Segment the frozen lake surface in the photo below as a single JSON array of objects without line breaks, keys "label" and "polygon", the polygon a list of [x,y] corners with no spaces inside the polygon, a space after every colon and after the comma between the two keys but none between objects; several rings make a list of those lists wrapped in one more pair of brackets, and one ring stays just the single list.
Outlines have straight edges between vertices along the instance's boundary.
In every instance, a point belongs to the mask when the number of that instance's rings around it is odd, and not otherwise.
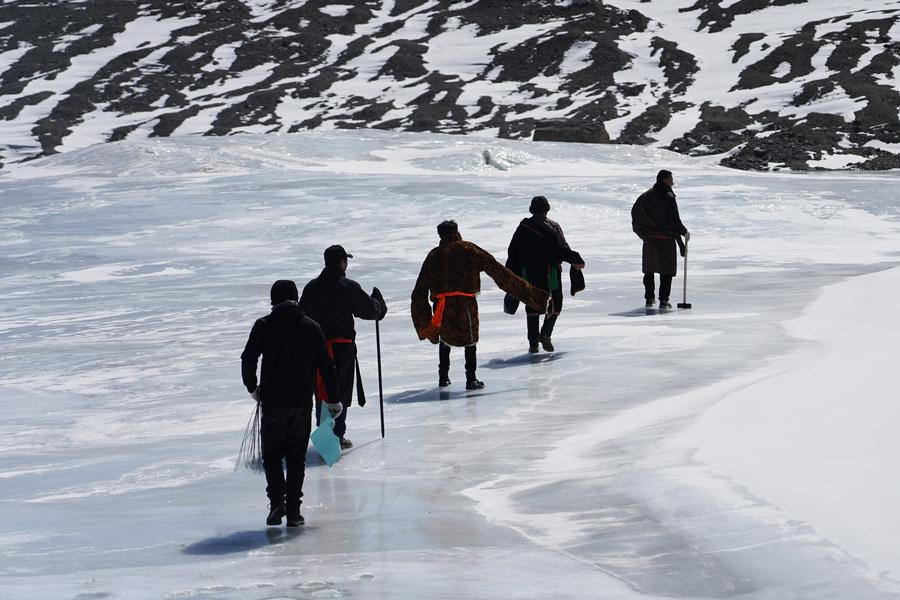
[{"label": "frozen lake surface", "polygon": [[[764,174],[737,172],[656,149],[531,143],[472,137],[342,131],[285,136],[188,137],[102,145],[21,165],[0,173],[0,482],[0,584],[3,598],[603,598],[880,599],[900,597],[900,519],[896,518],[899,446],[891,357],[899,343],[900,203],[893,195],[897,174]],[[355,446],[330,470],[309,450],[303,511],[308,524],[297,532],[265,528],[264,478],[232,467],[252,403],[241,384],[239,356],[254,319],[268,312],[268,286],[279,277],[303,283],[320,272],[322,249],[338,242],[355,255],[347,275],[384,292],[391,309],[381,328],[387,437],[379,433],[374,327],[358,322],[360,360],[370,404],[351,408],[347,426]],[[449,391],[436,389],[437,348],[416,339],[408,312],[409,293],[441,219],[456,218],[461,234],[503,259],[512,232],[535,194],[546,195],[570,242],[586,259],[587,291],[566,299],[551,354],[527,355],[524,316],[501,313],[502,293],[483,277],[480,393],[465,393],[461,350],[453,351]],[[630,230],[630,206],[661,168],[673,169],[683,221],[691,231],[688,310],[649,314],[643,309],[639,241]],[[682,300],[679,273],[671,301]]]}]

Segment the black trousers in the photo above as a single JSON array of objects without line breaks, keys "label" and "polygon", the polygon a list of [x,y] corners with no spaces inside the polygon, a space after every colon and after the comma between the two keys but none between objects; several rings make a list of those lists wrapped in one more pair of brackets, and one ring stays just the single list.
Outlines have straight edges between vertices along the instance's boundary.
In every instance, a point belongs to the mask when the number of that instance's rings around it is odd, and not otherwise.
[{"label": "black trousers", "polygon": [[[477,361],[477,354],[476,345],[464,347],[466,380],[471,380],[476,378]],[[446,376],[449,372],[451,346],[441,341],[439,344],[439,374]]]},{"label": "black trousers", "polygon": [[[335,402],[339,401],[343,407],[343,411],[334,421],[333,432],[340,438],[344,437],[346,430],[346,422],[348,410],[352,403],[352,397],[355,381],[355,368],[357,352],[356,344],[333,344],[333,350],[334,356],[333,360],[337,372],[338,388],[338,399],[329,401]],[[315,409],[315,423],[319,425],[321,412],[321,400],[316,396]]]},{"label": "black trousers", "polygon": [[339,399],[343,407],[341,414],[336,418],[333,430],[337,437],[343,438],[346,432],[346,421],[349,408],[352,403],[352,398],[355,379],[355,369],[357,350],[355,344],[335,344],[333,348],[335,365],[337,372]]},{"label": "black trousers", "polygon": [[551,337],[554,327],[559,315],[559,313],[545,315],[543,324],[539,326],[540,315],[527,315],[527,337],[530,345],[537,344],[540,336]]},{"label": "black trousers", "polygon": [[[308,408],[273,407],[264,405],[262,410],[261,429],[263,461],[267,484],[266,491],[272,507],[284,504],[290,509],[300,507],[302,495],[302,489],[305,473],[305,460],[311,429],[311,414]],[[285,467],[287,472],[286,479],[284,471]]]},{"label": "black trousers", "polygon": [[[660,274],[659,299],[662,302],[668,302],[670,295],[673,275]],[[645,273],[643,279],[645,291],[645,299],[650,300],[655,300],[655,273]]]},{"label": "black trousers", "polygon": [[551,301],[548,313],[544,315],[544,320],[541,326],[539,320],[541,315],[530,307],[526,307],[527,335],[529,345],[537,344],[540,336],[551,337],[555,324],[562,309],[563,299],[563,292],[560,284],[554,290],[550,291],[552,301]]}]

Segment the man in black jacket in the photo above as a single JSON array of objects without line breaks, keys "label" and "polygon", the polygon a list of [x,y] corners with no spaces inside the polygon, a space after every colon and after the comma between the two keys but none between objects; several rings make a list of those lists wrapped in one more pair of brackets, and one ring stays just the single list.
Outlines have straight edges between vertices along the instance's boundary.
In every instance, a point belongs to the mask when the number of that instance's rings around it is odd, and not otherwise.
[{"label": "man in black jacket", "polygon": [[[277,280],[270,291],[272,313],[255,321],[241,358],[243,383],[262,409],[261,430],[263,457],[270,508],[267,525],[279,525],[286,514],[288,527],[302,526],[304,520],[300,512],[305,466],[305,457],[311,430],[312,397],[317,373],[321,373],[326,388],[337,396],[337,384],[334,366],[328,354],[323,333],[318,324],[304,314],[298,303],[298,292],[295,283],[289,280]],[[335,417],[342,411],[340,403],[328,404],[328,411]],[[262,355],[259,383],[257,379],[257,362]],[[282,462],[286,465],[287,475],[286,481]]]},{"label": "man in black jacket", "polygon": [[[655,300],[655,273],[660,273],[659,300],[659,309],[672,308],[669,302],[672,280],[677,272],[677,260],[675,249],[677,243],[683,257],[685,252],[685,244],[690,240],[690,234],[680,219],[676,198],[672,188],[674,184],[672,172],[666,170],[660,170],[654,187],[640,195],[632,207],[632,219],[633,231],[643,240],[642,265],[646,307],[653,307]],[[683,243],[680,236],[684,236]]]},{"label": "man in black jacket", "polygon": [[323,330],[330,355],[333,359],[337,370],[338,384],[337,395],[332,395],[322,388],[317,389],[319,397],[326,396],[333,402],[340,402],[345,410],[335,419],[334,432],[340,439],[341,447],[345,449],[352,447],[352,442],[345,436],[347,411],[351,406],[355,372],[357,377],[357,398],[361,407],[365,402],[358,367],[354,317],[370,320],[381,320],[387,312],[386,304],[378,288],[374,288],[371,295],[366,294],[358,283],[345,275],[350,256],[341,245],[332,245],[324,251],[325,267],[319,276],[306,284],[301,296],[300,303],[309,316],[318,322]]},{"label": "man in black jacket", "polygon": [[533,217],[523,219],[516,230],[508,248],[507,268],[525,279],[535,287],[550,292],[552,301],[539,330],[540,313],[526,305],[527,333],[530,353],[537,353],[539,341],[545,351],[552,352],[554,348],[551,339],[554,326],[562,309],[563,295],[561,273],[561,262],[569,262],[576,269],[584,268],[584,262],[580,254],[570,249],[560,225],[546,217],[550,207],[548,200],[543,196],[535,196],[531,201],[529,211]]}]

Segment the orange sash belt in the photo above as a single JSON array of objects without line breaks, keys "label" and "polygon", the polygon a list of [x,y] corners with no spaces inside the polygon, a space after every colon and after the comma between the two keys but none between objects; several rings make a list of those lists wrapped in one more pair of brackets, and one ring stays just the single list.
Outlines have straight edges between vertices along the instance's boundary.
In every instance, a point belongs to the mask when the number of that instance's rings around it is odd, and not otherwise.
[{"label": "orange sash belt", "polygon": [[[328,402],[328,397],[323,378],[320,371],[317,371],[316,384],[316,393],[320,401]],[[345,338],[334,338],[326,341],[326,346],[329,357],[333,360],[334,358],[334,344],[354,344],[353,340]]]},{"label": "orange sash belt", "polygon": [[435,297],[437,301],[431,323],[435,327],[439,329],[441,326],[447,297],[459,296],[468,297],[476,297],[476,293],[456,292],[451,291],[436,294]]}]

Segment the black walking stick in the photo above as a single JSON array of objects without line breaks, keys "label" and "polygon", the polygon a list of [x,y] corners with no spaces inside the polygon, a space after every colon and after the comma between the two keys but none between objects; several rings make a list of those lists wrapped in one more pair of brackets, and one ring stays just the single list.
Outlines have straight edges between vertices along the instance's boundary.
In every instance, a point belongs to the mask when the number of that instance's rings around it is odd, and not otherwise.
[{"label": "black walking stick", "polygon": [[380,338],[379,320],[376,320],[376,338],[377,360],[379,392],[380,408],[381,430],[382,439],[385,437],[384,414],[383,389],[382,384],[382,370],[381,361]]},{"label": "black walking stick", "polygon": [[683,280],[683,302],[677,304],[677,308],[682,309],[692,309],[692,303],[687,303],[686,299],[687,277],[688,244],[686,240],[684,250],[684,273]]}]

